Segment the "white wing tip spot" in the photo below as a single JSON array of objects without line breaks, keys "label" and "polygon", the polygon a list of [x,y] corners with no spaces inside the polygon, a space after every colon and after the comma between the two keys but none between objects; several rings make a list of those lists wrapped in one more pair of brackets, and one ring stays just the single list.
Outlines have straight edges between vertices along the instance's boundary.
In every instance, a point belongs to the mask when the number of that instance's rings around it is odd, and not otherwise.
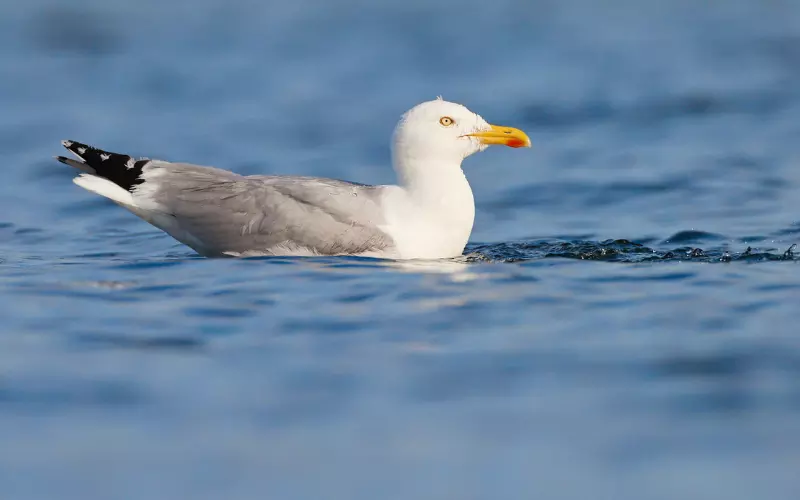
[{"label": "white wing tip spot", "polygon": [[85,154],[86,150],[86,148],[77,148],[78,153],[81,155]]},{"label": "white wing tip spot", "polygon": [[68,148],[72,146],[73,142],[68,140],[62,140],[61,142],[62,146],[66,147]]},{"label": "white wing tip spot", "polygon": [[111,157],[110,154],[104,153],[100,154],[101,161],[106,161]]},{"label": "white wing tip spot", "polygon": [[131,169],[134,168],[135,164],[135,162],[133,158],[129,158],[125,165],[127,169]]}]

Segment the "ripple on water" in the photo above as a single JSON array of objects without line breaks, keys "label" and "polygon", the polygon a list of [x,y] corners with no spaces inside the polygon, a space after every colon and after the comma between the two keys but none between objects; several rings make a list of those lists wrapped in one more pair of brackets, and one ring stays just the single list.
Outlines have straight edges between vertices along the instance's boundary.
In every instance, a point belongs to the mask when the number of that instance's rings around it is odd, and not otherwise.
[{"label": "ripple on water", "polygon": [[[543,259],[558,258],[627,263],[692,261],[697,262],[721,262],[744,261],[748,262],[769,261],[793,261],[798,259],[796,252],[796,243],[787,243],[784,249],[747,247],[739,251],[732,251],[726,246],[711,246],[704,249],[696,246],[682,246],[669,248],[668,245],[679,243],[707,244],[732,241],[731,239],[717,234],[693,230],[679,232],[654,247],[624,239],[600,241],[583,241],[579,240],[565,241],[537,240],[528,242],[524,241],[484,245],[477,244],[468,246],[466,256],[467,262],[520,262]],[[650,245],[655,240],[649,239]]]},{"label": "ripple on water", "polygon": [[205,340],[192,336],[167,336],[147,337],[130,335],[99,333],[85,333],[72,336],[72,342],[82,348],[110,348],[139,350],[176,351],[192,351],[203,348],[206,344]]}]

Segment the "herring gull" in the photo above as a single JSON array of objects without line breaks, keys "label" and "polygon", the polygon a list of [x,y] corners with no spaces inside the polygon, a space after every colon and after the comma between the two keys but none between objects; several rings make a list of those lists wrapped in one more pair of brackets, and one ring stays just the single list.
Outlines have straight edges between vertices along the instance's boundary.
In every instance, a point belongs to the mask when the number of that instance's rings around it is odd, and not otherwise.
[{"label": "herring gull", "polygon": [[516,128],[492,125],[464,106],[439,99],[418,104],[404,114],[395,128],[392,147],[393,165],[399,185],[367,185],[326,178],[263,175],[245,176],[217,168],[128,156],[104,151],[73,141],[62,141],[63,146],[80,159],[55,158],[84,172],[73,180],[78,186],[110,199],[204,256],[327,255],[353,255],[393,259],[437,259],[462,255],[472,230],[475,211],[472,191],[460,165],[465,158],[492,145],[529,148],[531,144],[526,134]]}]

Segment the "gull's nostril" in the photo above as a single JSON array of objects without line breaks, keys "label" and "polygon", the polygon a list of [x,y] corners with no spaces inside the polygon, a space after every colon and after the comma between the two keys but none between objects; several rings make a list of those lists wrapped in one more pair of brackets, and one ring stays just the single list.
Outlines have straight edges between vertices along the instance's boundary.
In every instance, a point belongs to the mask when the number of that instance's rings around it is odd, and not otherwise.
[{"label": "gull's nostril", "polygon": [[511,130],[505,130],[504,133],[507,134],[511,134]]}]

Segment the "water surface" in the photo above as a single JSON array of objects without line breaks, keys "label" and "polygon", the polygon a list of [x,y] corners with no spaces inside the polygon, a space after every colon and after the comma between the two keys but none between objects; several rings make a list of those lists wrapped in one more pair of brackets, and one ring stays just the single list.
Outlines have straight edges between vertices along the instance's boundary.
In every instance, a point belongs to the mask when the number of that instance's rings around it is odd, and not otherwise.
[{"label": "water surface", "polygon": [[[800,5],[795,2],[557,1],[264,2],[48,1],[0,2],[0,152],[4,158],[0,208],[0,498],[7,499],[423,498],[428,499],[793,499],[800,490],[800,350],[796,324],[800,292],[798,194],[800,190]],[[489,121],[523,128],[535,142],[532,150],[491,149],[464,162],[477,202],[476,229],[462,259],[406,264],[359,258],[204,259],[120,208],[71,184],[74,172],[52,160],[62,139],[77,139],[112,151],[219,166],[241,172],[321,175],[371,183],[393,182],[387,140],[401,112],[438,94],[469,106]]]}]

